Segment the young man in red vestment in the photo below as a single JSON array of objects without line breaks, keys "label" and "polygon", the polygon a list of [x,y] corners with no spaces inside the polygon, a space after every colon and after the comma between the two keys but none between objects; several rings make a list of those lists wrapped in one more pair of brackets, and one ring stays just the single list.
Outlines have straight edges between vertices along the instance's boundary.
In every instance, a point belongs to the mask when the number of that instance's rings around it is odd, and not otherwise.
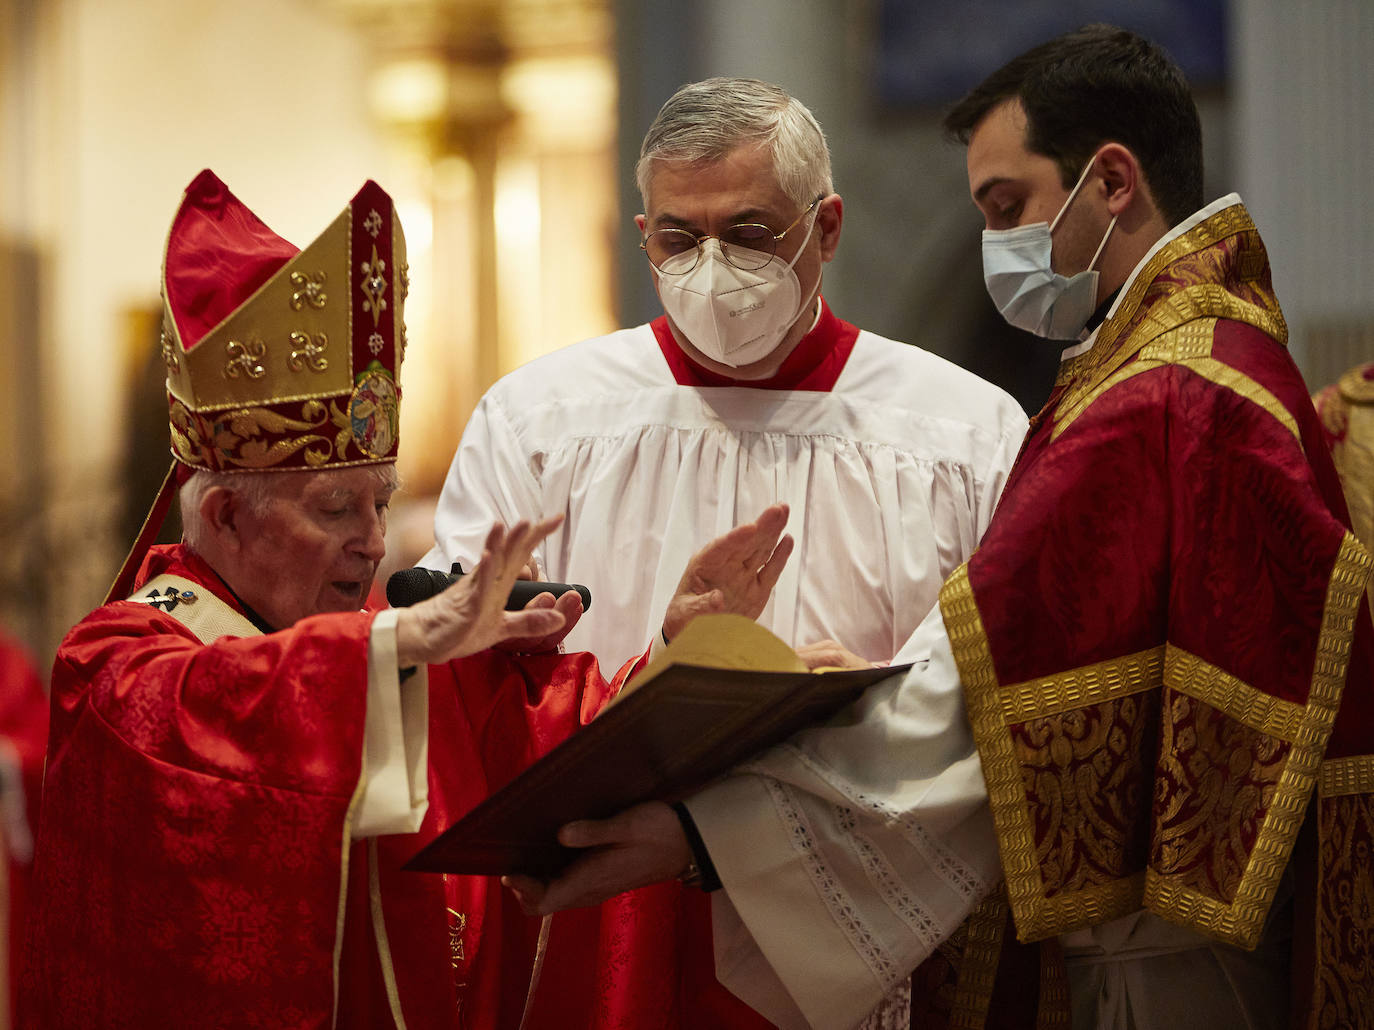
[{"label": "young man in red vestment", "polygon": [[[474,573],[435,597],[403,610],[360,611],[383,552],[387,508],[394,489],[407,263],[390,197],[370,181],[317,241],[301,251],[278,237],[207,171],[189,185],[169,235],[164,270],[164,333],[175,477],[182,479],[183,544],[134,550],[108,601],[67,635],[53,665],[53,715],[21,1014],[24,1027],[394,1027],[493,1030],[518,1022],[536,927],[492,881],[400,873],[404,861],[475,803],[591,717],[634,665],[607,683],[591,655],[550,651],[581,610],[575,594],[507,614],[505,598],[531,551],[561,520],[492,527]],[[777,543],[787,512],[778,506],[712,543],[689,566],[673,605],[677,620],[706,609],[758,615],[791,546]],[[491,647],[501,641],[544,653],[523,656]]]},{"label": "young man in red vestment", "polygon": [[[1015,987],[1005,902],[980,907],[968,924],[954,1007],[926,1025],[1066,1026],[1125,1028],[1373,1026],[1374,1014],[1374,630],[1362,598],[1372,559],[1356,539],[1307,389],[1285,347],[1287,334],[1257,229],[1234,193],[1203,205],[1200,124],[1183,75],[1160,49],[1127,31],[1095,25],[1036,47],[993,74],[949,114],[947,128],[967,144],[970,193],[985,217],[984,270],[990,294],[1011,324],[1070,345],[1051,398],[1034,420],[983,544],[941,589],[940,605],[907,648],[929,656],[905,677],[875,685],[852,714],[805,734],[685,802],[725,889],[716,910],[737,916],[716,957],[736,973],[729,983],[786,1026],[847,1027],[903,972],[930,954],[1001,867],[1016,937],[1053,943]],[[691,851],[667,806],[646,804],[605,822],[565,827],[564,843],[595,849],[552,885],[516,882],[527,903],[541,911],[586,902],[665,874]],[[933,912],[953,862],[973,887]],[[971,827],[983,805],[991,812],[982,841]]]}]

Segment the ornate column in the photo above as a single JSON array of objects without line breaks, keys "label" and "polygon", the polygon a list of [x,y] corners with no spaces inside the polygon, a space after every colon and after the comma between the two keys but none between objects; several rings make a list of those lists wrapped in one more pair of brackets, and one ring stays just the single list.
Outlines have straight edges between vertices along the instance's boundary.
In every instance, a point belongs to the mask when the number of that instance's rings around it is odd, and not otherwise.
[{"label": "ornate column", "polygon": [[612,234],[616,214],[614,136],[615,93],[609,0],[318,0],[323,5],[345,14],[374,45],[377,60],[370,72],[370,109],[395,142],[406,170],[393,188],[409,238],[413,281],[410,335],[415,344],[406,371],[404,472],[419,493],[437,491],[463,427],[481,394],[499,375],[547,350],[613,327]]}]

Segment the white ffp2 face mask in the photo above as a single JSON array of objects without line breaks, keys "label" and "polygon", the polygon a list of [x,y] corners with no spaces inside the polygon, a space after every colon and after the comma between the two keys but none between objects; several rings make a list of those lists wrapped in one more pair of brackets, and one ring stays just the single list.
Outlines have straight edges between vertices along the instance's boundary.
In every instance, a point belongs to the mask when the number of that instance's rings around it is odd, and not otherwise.
[{"label": "white ffp2 face mask", "polygon": [[1052,223],[1041,222],[1004,230],[983,230],[982,251],[985,282],[989,293],[999,311],[1011,325],[1045,338],[1056,340],[1071,340],[1079,337],[1095,309],[1099,274],[1095,268],[1118,219],[1113,217],[1087,269],[1072,276],[1065,276],[1052,269],[1052,234],[1082,186],[1092,165],[1091,159]]},{"label": "white ffp2 face mask", "polygon": [[[696,266],[683,275],[659,274],[659,297],[668,316],[696,349],[713,360],[738,369],[763,359],[775,350],[802,311],[801,287],[793,267],[808,243],[817,215],[813,213],[805,238],[791,262],[784,262],[775,254],[762,269],[740,270],[725,259],[717,239],[705,239]],[[669,274],[671,262],[689,260],[696,255],[692,251],[665,261]]]}]

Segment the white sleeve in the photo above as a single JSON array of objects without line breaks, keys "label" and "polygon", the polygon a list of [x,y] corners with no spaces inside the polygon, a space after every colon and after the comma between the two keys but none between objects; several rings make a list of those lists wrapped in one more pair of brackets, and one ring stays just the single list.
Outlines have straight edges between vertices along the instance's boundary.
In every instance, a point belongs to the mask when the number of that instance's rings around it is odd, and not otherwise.
[{"label": "white sleeve", "polygon": [[397,666],[396,624],[398,613],[394,608],[378,612],[373,621],[368,650],[368,691],[365,722],[362,793],[351,828],[353,838],[417,832],[428,808],[428,698],[427,669],[423,664],[402,684]]},{"label": "white sleeve", "polygon": [[982,488],[977,500],[977,533],[980,540],[986,531],[1028,430],[1029,423],[1021,409],[1009,397],[1002,422],[1002,431],[985,467],[977,471]]},{"label": "white sleeve", "polygon": [[[435,512],[435,545],[420,562],[421,566],[448,572],[454,561],[463,563],[465,571],[470,571],[479,558],[489,529],[496,521],[509,525],[521,519],[537,519],[544,516],[539,484],[515,428],[498,398],[488,391],[471,416],[447,474]],[[541,548],[534,553],[542,571],[545,566]]]},{"label": "white sleeve", "polygon": [[982,772],[965,711],[961,684],[938,607],[922,622],[905,651],[929,656],[928,661],[882,681],[825,726],[807,729],[686,802],[725,888],[712,898],[716,974],[725,986],[782,1028],[850,1028],[866,1015],[948,936],[1001,876],[997,848]]}]

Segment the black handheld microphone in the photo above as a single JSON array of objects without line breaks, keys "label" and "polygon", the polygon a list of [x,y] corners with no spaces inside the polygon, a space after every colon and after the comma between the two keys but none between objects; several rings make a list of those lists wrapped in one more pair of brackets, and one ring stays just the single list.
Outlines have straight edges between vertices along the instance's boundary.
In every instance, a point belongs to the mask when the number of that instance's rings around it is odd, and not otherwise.
[{"label": "black handheld microphone", "polygon": [[[386,597],[393,608],[405,607],[429,598],[449,587],[465,574],[459,563],[454,563],[450,573],[419,567],[400,570],[390,576],[386,588]],[[591,597],[589,589],[585,585],[522,580],[516,580],[505,605],[507,611],[522,610],[528,602],[540,593],[549,592],[556,597],[570,591],[576,591],[581,597],[584,611],[591,607]]]}]

